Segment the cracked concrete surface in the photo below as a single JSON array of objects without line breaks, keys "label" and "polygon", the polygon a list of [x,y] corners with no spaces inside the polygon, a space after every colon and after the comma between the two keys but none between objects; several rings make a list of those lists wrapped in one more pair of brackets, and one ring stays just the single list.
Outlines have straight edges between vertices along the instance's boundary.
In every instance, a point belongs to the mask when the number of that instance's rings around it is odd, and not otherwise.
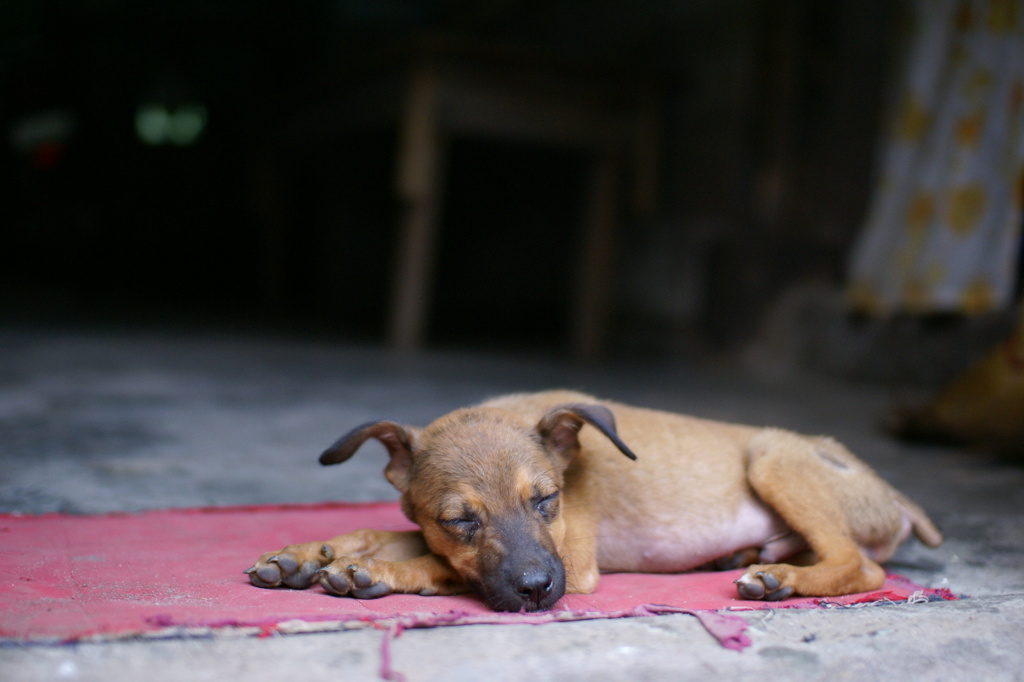
[{"label": "cracked concrete surface", "polygon": [[[421,424],[446,411],[498,393],[564,386],[638,404],[746,423],[775,425],[837,437],[930,512],[948,538],[938,551],[907,544],[889,566],[917,582],[972,596],[963,601],[822,611],[747,612],[753,645],[740,654],[720,648],[691,617],[679,616],[525,626],[470,626],[407,631],[390,643],[393,666],[411,681],[421,680],[750,679],[778,676],[801,679],[1014,680],[1024,671],[1024,469],[982,453],[894,443],[874,428],[890,400],[883,389],[803,377],[762,381],[731,368],[646,361],[585,368],[550,360],[438,352],[401,360],[374,349],[233,336],[128,332],[112,333],[9,329],[0,332],[0,511],[93,513],[167,507],[387,499],[396,495],[381,476],[383,450],[368,444],[341,470],[319,467],[316,454],[351,426],[379,416]],[[378,630],[250,638],[224,633],[208,638],[0,648],[0,678],[14,680],[219,679],[376,679],[380,667],[382,635]]]}]

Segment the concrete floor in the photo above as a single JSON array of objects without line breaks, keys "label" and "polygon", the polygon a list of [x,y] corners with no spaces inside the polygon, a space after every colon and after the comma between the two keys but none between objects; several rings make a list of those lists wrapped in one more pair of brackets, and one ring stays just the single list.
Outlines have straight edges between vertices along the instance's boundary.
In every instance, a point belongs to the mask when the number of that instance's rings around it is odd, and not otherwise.
[{"label": "concrete floor", "polygon": [[[395,493],[382,478],[383,450],[369,444],[341,469],[321,469],[315,456],[347,428],[377,416],[421,424],[448,410],[502,392],[565,386],[628,402],[726,420],[775,425],[837,437],[930,512],[948,538],[938,551],[908,544],[890,567],[925,585],[972,596],[957,602],[870,607],[833,611],[773,611],[747,614],[753,645],[740,654],[720,648],[691,616],[678,616],[526,626],[474,626],[408,631],[390,644],[394,667],[410,680],[741,679],[817,679],[1024,680],[1024,469],[978,453],[894,443],[874,428],[890,402],[884,389],[804,377],[765,381],[725,366],[640,362],[583,368],[543,359],[435,352],[413,360],[396,360],[375,349],[209,334],[63,332],[0,329],[0,511],[88,513],[181,506],[257,504],[393,498]],[[381,659],[382,633],[373,630],[251,639],[224,632],[209,638],[0,648],[0,680],[376,679]]]}]

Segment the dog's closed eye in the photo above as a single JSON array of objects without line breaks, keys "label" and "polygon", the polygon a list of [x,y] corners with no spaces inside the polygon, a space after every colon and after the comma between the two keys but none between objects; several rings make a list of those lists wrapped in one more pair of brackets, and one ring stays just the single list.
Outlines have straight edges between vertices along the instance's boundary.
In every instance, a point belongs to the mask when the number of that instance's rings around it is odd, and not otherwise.
[{"label": "dog's closed eye", "polygon": [[542,497],[538,495],[533,498],[533,505],[537,512],[546,520],[553,520],[558,513],[559,507],[559,501],[560,491],[555,492]]},{"label": "dog's closed eye", "polygon": [[470,540],[480,527],[480,523],[479,519],[471,515],[458,516],[460,517],[444,518],[438,519],[438,524],[453,534],[468,541]]}]

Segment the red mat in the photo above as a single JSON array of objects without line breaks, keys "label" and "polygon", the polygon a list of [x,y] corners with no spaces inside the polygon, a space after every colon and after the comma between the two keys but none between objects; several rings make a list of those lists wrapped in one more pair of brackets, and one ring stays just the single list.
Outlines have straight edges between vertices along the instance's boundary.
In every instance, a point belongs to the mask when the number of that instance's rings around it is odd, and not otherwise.
[{"label": "red mat", "polygon": [[253,588],[243,572],[261,553],[293,542],[323,540],[358,528],[403,529],[414,527],[402,516],[396,503],[175,510],[128,515],[80,516],[51,515],[33,516],[0,515],[0,639],[22,642],[54,642],[131,637],[206,634],[218,628],[244,628],[253,634],[338,629],[375,624],[394,628],[473,623],[531,623],[686,612],[694,615],[727,647],[739,649],[747,644],[744,620],[712,611],[855,604],[874,601],[954,598],[947,591],[926,590],[894,575],[879,592],[834,599],[798,599],[770,604],[737,600],[733,583],[740,571],[670,575],[622,574],[603,576],[597,591],[589,595],[566,595],[551,612],[532,614],[493,613],[472,596],[436,597],[393,595],[370,601],[331,597],[317,586],[304,591]]}]

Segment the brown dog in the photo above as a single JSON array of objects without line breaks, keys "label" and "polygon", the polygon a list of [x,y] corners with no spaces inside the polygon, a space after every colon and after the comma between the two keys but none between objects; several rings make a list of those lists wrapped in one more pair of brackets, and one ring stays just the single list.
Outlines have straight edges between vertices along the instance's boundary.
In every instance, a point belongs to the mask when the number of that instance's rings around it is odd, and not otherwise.
[{"label": "brown dog", "polygon": [[[445,415],[422,430],[383,420],[365,424],[345,435],[319,457],[322,464],[346,462],[367,439],[377,438],[390,452],[384,475],[400,492],[403,511],[422,531],[394,532],[364,530],[266,553],[247,571],[254,586],[305,588],[316,580],[330,593],[368,599],[393,592],[429,595],[476,591],[494,610],[547,610],[566,592],[587,593],[595,589],[601,572],[679,572],[711,564],[720,568],[749,566],[737,583],[741,598],[778,601],[794,595],[831,596],[878,589],[885,578],[880,565],[912,531],[925,545],[936,547],[943,539],[926,515],[834,440],[728,424],[597,400],[579,393],[554,391],[503,397]],[[800,566],[775,562],[800,554],[810,562]]]}]

